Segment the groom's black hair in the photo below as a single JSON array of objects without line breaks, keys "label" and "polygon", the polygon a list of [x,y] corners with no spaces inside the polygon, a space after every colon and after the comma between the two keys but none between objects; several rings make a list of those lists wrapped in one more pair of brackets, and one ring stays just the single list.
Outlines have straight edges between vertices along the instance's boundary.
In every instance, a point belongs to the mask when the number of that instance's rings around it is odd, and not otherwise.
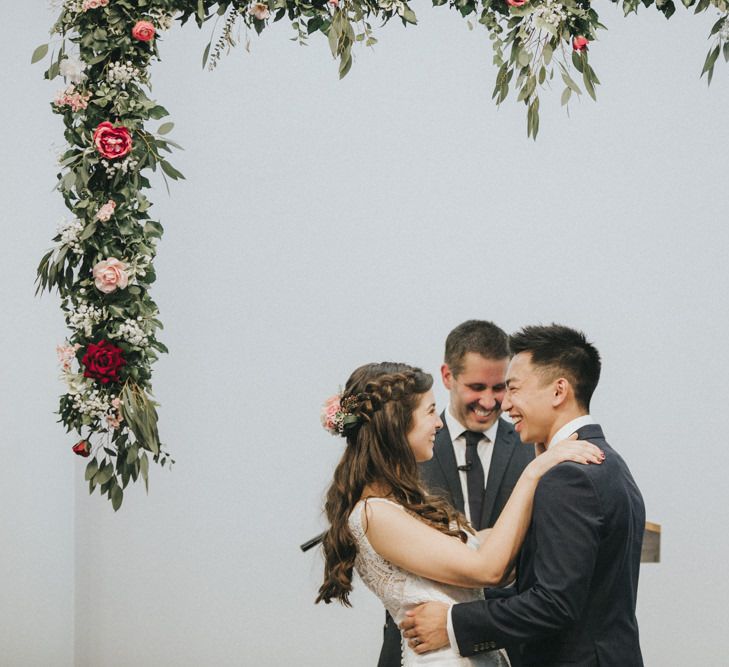
[{"label": "groom's black hair", "polygon": [[583,409],[589,410],[590,401],[600,377],[601,363],[599,352],[586,338],[583,332],[561,325],[560,324],[528,326],[508,338],[511,350],[514,355],[523,352],[530,352],[533,365],[540,367],[553,379],[561,375],[565,376],[572,384],[577,402]]}]

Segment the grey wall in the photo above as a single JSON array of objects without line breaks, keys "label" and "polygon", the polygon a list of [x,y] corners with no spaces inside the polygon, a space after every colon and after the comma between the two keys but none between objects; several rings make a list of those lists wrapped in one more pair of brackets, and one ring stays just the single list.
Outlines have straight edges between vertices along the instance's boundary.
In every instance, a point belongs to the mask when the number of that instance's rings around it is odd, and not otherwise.
[{"label": "grey wall", "polygon": [[720,62],[711,90],[698,77],[713,16],[692,17],[681,9],[669,23],[652,10],[626,21],[611,6],[598,9],[610,29],[591,50],[591,60],[603,83],[597,102],[574,103],[569,119],[559,107],[559,89],[542,99],[542,132],[536,143],[526,139],[522,109],[509,102],[497,111],[490,100],[494,72],[488,39],[446,10],[420,6],[418,28],[386,27],[374,52],[358,49],[352,72],[341,83],[322,39],[299,49],[282,25],[251,41],[251,53],[236,49],[212,74],[199,68],[209,29],[177,28],[164,35],[153,95],[173,113],[175,139],[187,148],[172,161],[188,177],[167,195],[160,183],[151,197],[166,231],[159,253],[156,297],[166,326],[162,338],[172,351],[157,364],[155,382],[164,439],[178,461],[172,471],[153,469],[148,497],[140,487],[129,491],[120,513],[84,490],[83,466],[53,414],[58,393],[54,347],[65,335],[56,297],[32,298],[34,270],[64,210],[54,184],[53,143],[62,144],[61,125],[45,106],[56,90],[28,60],[54,18],[43,5],[20,12],[3,1],[6,97],[2,109],[2,281],[4,372],[0,375],[3,467],[0,570],[6,580],[0,614],[0,650],[10,665],[148,666],[376,664],[382,615],[378,600],[357,584],[352,610],[312,604],[322,572],[319,554],[300,554],[297,545],[323,528],[322,497],[342,446],[318,427],[318,407],[360,362],[387,359],[410,361],[436,372],[446,332],[463,319],[485,316],[512,330],[526,323],[558,321],[584,328],[604,354],[604,375],[592,410],[631,466],[645,496],[649,519],[663,524],[663,562],[642,569],[638,610],[647,665],[718,664],[729,651],[728,636],[720,631],[729,587],[723,574],[727,543],[725,418],[729,364],[724,349],[728,313],[726,149],[727,68]]}]

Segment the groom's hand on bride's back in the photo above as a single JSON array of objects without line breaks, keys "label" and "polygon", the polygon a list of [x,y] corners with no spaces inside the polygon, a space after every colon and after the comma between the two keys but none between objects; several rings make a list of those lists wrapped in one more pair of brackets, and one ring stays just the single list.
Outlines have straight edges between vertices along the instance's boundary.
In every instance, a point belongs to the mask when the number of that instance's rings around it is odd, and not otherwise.
[{"label": "groom's hand on bride's back", "polygon": [[400,627],[411,648],[418,654],[449,646],[450,642],[447,633],[447,616],[450,605],[439,602],[430,602],[419,605],[406,613],[406,618],[401,622]]}]

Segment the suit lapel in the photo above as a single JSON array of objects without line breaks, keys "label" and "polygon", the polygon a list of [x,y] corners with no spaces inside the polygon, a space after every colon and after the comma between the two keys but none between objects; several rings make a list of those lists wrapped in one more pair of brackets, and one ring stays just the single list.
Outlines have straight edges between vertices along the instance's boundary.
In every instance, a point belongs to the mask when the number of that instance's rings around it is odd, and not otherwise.
[{"label": "suit lapel", "polygon": [[510,460],[515,450],[513,439],[513,427],[506,421],[499,419],[498,427],[490,464],[482,508],[481,525],[485,528],[489,523],[497,495]]},{"label": "suit lapel", "polygon": [[444,425],[442,429],[437,433],[434,448],[434,457],[441,469],[448,486],[455,507],[462,513],[464,513],[464,502],[457,464],[450,434],[445,421],[445,416],[443,413],[442,418]]}]

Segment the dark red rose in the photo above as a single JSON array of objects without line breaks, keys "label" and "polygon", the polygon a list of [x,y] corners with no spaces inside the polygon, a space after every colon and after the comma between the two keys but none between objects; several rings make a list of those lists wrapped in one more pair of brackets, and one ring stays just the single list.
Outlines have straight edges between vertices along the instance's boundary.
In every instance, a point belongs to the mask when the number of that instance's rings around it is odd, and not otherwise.
[{"label": "dark red rose", "polygon": [[121,349],[102,339],[96,344],[90,343],[82,359],[82,363],[86,368],[84,371],[84,376],[90,378],[97,379],[103,384],[107,384],[112,381],[119,381],[118,370],[128,362],[123,358]]},{"label": "dark red rose", "polygon": [[86,440],[81,440],[72,447],[72,451],[76,454],[83,457],[87,457],[90,455],[91,447],[90,443]]},{"label": "dark red rose", "polygon": [[586,49],[589,43],[588,39],[582,36],[577,36],[573,38],[572,45],[574,50],[580,52]]},{"label": "dark red rose", "polygon": [[121,126],[115,127],[109,121],[104,121],[98,125],[94,133],[93,138],[94,144],[98,152],[104,157],[110,159],[120,158],[128,154],[132,148],[132,140],[129,130],[125,127]]}]

